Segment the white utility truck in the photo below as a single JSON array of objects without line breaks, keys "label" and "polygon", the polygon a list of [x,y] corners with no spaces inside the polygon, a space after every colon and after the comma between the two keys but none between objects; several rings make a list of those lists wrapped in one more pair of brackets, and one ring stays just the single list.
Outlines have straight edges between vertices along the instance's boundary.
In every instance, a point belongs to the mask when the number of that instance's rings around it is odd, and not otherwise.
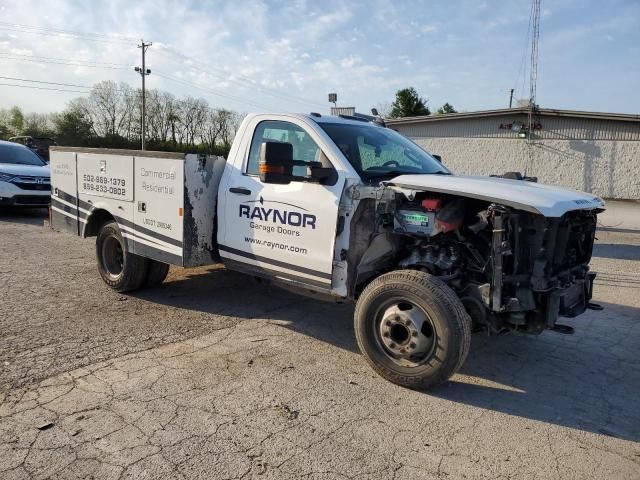
[{"label": "white utility truck", "polygon": [[506,331],[538,333],[547,328],[569,334],[573,329],[556,323],[559,317],[573,317],[599,305],[590,303],[595,273],[589,271],[598,214],[605,204],[594,195],[514,179],[453,176],[439,160],[393,130],[377,124],[353,118],[295,114],[251,114],[244,119],[227,158],[175,153],[55,147],[51,148],[51,226],[85,237],[95,236],[98,271],[109,287],[121,292],[157,285],[165,279],[169,264],[188,267],[222,262],[227,267],[289,288],[338,302],[356,301],[354,322],[357,342],[369,364],[387,380],[413,388],[431,387],[444,381],[459,369],[467,355],[472,330],[494,334]]}]

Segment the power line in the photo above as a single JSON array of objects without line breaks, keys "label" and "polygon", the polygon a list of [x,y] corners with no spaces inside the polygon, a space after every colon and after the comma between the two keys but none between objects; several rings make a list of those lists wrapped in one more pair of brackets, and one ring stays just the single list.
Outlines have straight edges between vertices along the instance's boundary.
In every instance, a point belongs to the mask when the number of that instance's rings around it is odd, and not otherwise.
[{"label": "power line", "polygon": [[[327,105],[289,94],[285,94],[274,89],[257,84],[256,84],[254,80],[237,73],[233,73],[237,79],[230,78],[224,74],[227,72],[212,73],[212,71],[204,69],[195,65],[187,65],[189,68],[220,78],[225,81],[233,83],[240,83],[253,89],[261,90],[262,91],[273,96],[279,97],[299,104],[319,106],[323,108]],[[199,60],[188,56],[174,50],[164,45],[165,52],[188,61],[199,62]]]},{"label": "power line", "polygon": [[227,94],[211,89],[203,87],[185,80],[179,79],[156,71],[155,74],[160,77],[198,89],[203,91],[220,97],[229,99],[237,102],[262,108],[269,110],[271,107],[260,103]]},{"label": "power line", "polygon": [[131,42],[122,40],[101,38],[96,38],[88,36],[83,36],[64,33],[49,32],[45,31],[29,30],[22,29],[2,26],[0,24],[0,30],[10,31],[14,32],[31,34],[49,36],[57,36],[62,38],[81,39],[87,41],[91,41],[107,43],[111,43],[123,45],[131,45]]},{"label": "power line", "polygon": [[14,77],[0,76],[0,79],[19,81],[47,84],[62,86],[76,87],[89,89],[93,88],[91,86],[72,84],[43,81],[27,79],[20,78]]},{"label": "power line", "polygon": [[26,62],[39,63],[83,67],[104,69],[113,70],[125,70],[131,67],[125,67],[106,65],[90,64],[86,63],[74,62],[54,61],[50,60],[27,57],[23,58],[15,58],[12,56],[8,56],[5,54],[0,53],[0,58],[7,60],[22,62]]},{"label": "power line", "polygon": [[[74,91],[78,93],[82,93],[89,94],[96,86],[81,85],[57,82],[44,81],[38,80],[26,79],[15,77],[0,76],[0,79],[19,81],[49,85],[64,86],[86,89],[85,91],[73,90],[68,91]],[[136,98],[140,96],[140,90],[136,90],[133,88],[130,90],[125,89],[115,86],[113,90],[122,94],[128,98]],[[29,87],[29,85],[20,85],[16,84],[15,86],[20,86]]]},{"label": "power line", "polygon": [[0,51],[0,54],[38,59],[53,60],[69,62],[74,62],[105,65],[118,66],[129,68],[131,64],[108,62],[103,62],[91,60],[82,59],[64,58],[56,57],[40,56],[9,52],[4,51]]},{"label": "power line", "polygon": [[[71,59],[65,59],[57,57],[43,57],[31,56],[6,52],[0,52],[0,57],[7,60],[86,67],[91,68],[114,69],[128,69],[130,65],[108,62],[99,62]],[[190,64],[189,68],[220,78],[227,82],[239,84],[254,89],[262,91],[270,95],[300,104],[324,107],[324,104],[281,92],[271,88],[256,84],[254,80],[236,73],[234,78],[230,78],[224,73],[215,73]],[[107,35],[93,34],[75,31],[47,28],[4,22],[0,22],[0,29],[11,29],[25,33],[32,33],[44,35],[49,34],[87,40],[129,43]],[[249,104],[259,106],[260,104],[210,90],[212,94]],[[192,62],[197,60],[164,46],[166,53]],[[259,108],[270,108],[263,105]],[[193,85],[196,89],[201,87]]]},{"label": "power line", "polygon": [[63,92],[74,93],[81,93],[85,94],[89,92],[83,91],[64,89],[62,89],[46,87],[40,87],[32,85],[8,84],[10,83],[0,83],[0,86],[4,86],[17,87],[34,89],[43,90],[47,90]]},{"label": "power line", "polygon": [[43,31],[47,32],[64,33],[64,34],[77,35],[91,37],[100,37],[110,39],[114,39],[124,41],[133,42],[137,41],[133,38],[114,34],[102,34],[90,32],[86,32],[45,27],[0,21],[0,25],[4,25],[9,27]]}]

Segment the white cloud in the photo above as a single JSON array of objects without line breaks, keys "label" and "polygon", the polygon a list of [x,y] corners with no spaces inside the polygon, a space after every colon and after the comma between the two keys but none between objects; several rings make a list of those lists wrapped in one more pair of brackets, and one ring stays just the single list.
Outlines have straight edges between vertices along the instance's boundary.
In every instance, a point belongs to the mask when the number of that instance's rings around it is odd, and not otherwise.
[{"label": "white cloud", "polygon": [[[0,68],[6,76],[89,85],[106,79],[138,85],[140,80],[131,67],[140,63],[140,50],[135,46],[140,37],[154,42],[147,56],[152,75],[147,78],[149,88],[163,88],[177,95],[204,96],[211,104],[245,111],[254,108],[228,96],[270,106],[274,110],[317,110],[326,105],[326,92],[337,91],[341,100],[364,110],[382,101],[390,101],[396,89],[412,85],[435,105],[449,101],[457,107],[470,110],[503,105],[503,91],[509,89],[520,65],[530,6],[514,2],[500,5],[459,0],[432,2],[373,0],[330,0],[320,3],[310,0],[295,0],[279,3],[263,0],[243,0],[206,2],[161,0],[95,0],[91,2],[48,1],[48,15],[33,15],[44,8],[39,0],[22,0],[1,11],[3,22],[134,38],[129,44],[103,42],[11,31],[0,28],[0,52],[126,64],[122,70],[0,59]],[[631,33],[637,9],[623,14],[612,12],[594,2],[589,10],[600,9],[597,22],[567,16],[565,3],[553,4],[553,20],[565,19],[564,25],[547,26],[544,22],[552,13],[543,9],[540,69],[541,82],[551,74],[556,57],[583,54],[582,62],[561,66],[572,72],[583,72],[584,83],[592,81],[586,66],[593,62],[612,62],[605,53],[595,57],[589,52],[604,45],[613,52],[618,44],[631,49],[640,42],[639,34]],[[0,86],[0,109],[18,102],[28,110],[59,110],[74,94],[18,89]],[[219,91],[224,97],[165,79],[158,74],[180,78],[209,90]],[[629,70],[630,84],[640,82],[637,71]],[[640,109],[640,99],[633,104],[627,101],[624,108]],[[627,98],[637,98],[634,91],[619,93]],[[309,99],[305,105],[293,97]],[[629,49],[626,58],[635,58]]]}]

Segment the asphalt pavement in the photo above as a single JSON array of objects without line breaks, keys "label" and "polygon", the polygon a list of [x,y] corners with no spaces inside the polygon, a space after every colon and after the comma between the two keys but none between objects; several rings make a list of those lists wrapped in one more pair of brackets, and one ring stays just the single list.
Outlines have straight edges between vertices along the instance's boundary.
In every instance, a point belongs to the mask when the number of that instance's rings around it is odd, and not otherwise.
[{"label": "asphalt pavement", "polygon": [[261,284],[217,266],[190,270],[172,268],[165,286],[132,295],[119,295],[102,284],[95,267],[93,238],[85,240],[49,230],[44,214],[33,210],[0,212],[0,478],[85,478],[106,479],[145,478],[269,479],[282,478],[331,479],[505,478],[532,479],[640,479],[640,205],[613,202],[601,222],[592,266],[598,273],[594,300],[606,307],[563,322],[576,328],[574,336],[548,332],[538,335],[473,336],[470,354],[460,373],[440,388],[422,393],[400,388],[373,374],[356,348],[352,325],[352,306],[322,303]]}]

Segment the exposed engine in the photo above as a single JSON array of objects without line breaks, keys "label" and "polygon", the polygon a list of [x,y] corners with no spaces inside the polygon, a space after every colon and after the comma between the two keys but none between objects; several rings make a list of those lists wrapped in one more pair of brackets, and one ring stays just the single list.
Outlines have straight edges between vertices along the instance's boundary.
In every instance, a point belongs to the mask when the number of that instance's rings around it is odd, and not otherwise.
[{"label": "exposed engine", "polygon": [[404,268],[418,267],[434,275],[441,277],[454,285],[459,286],[464,276],[461,269],[468,268],[481,272],[485,270],[486,259],[489,254],[488,238],[478,238],[477,245],[469,241],[463,232],[468,229],[467,236],[478,237],[479,233],[487,228],[486,211],[480,211],[469,221],[465,218],[466,206],[465,198],[430,197],[403,203],[394,216],[394,231],[399,234],[408,235],[406,247],[410,250],[410,255],[400,260],[399,265]]},{"label": "exposed engine", "polygon": [[[403,194],[396,194],[395,201],[383,206],[382,221],[378,233],[384,233],[391,252],[382,257],[387,266],[422,270],[440,278],[456,291],[474,321],[475,327],[495,333],[506,329],[533,332],[555,327],[558,316],[575,316],[589,308],[594,275],[588,269],[595,233],[597,212],[593,210],[570,211],[560,218],[550,218],[475,199],[462,198],[444,194],[417,193],[410,201]],[[377,245],[379,252],[385,250]]]}]

